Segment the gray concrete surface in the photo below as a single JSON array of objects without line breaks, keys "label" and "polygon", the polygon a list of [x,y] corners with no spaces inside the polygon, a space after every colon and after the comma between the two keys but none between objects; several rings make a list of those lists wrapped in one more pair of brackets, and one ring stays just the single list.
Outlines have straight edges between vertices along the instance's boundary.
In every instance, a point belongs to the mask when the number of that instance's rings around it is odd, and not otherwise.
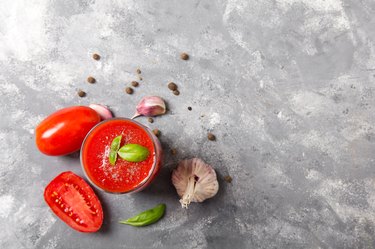
[{"label": "gray concrete surface", "polygon": [[[159,0],[154,1],[60,0],[42,1],[1,0],[0,5],[0,194],[0,248],[272,248],[282,249],[301,248],[375,248],[375,132],[374,128],[375,80],[375,2],[371,0],[203,0],[181,1]],[[51,213],[43,199],[43,190],[50,180],[62,171],[71,170],[83,176],[77,155],[62,157],[47,157],[38,152],[34,144],[34,127],[46,116],[62,107],[97,103],[108,104],[117,116],[130,117],[140,97],[152,94],[162,96],[168,101],[170,112],[149,125],[144,117],[138,120],[163,132],[161,138],[166,154],[163,170],[152,186],[143,192],[132,195],[98,194],[104,206],[105,218],[103,229],[96,234],[84,234],[73,231]],[[201,204],[192,204],[188,210],[182,209],[170,180],[170,173],[180,159],[198,156],[214,166],[219,175],[220,191],[216,197]],[[167,203],[167,214],[158,224],[144,228],[135,228],[118,224],[117,221],[161,202]],[[140,67],[144,79],[131,97],[122,91],[136,77],[135,70]],[[169,80],[177,82],[181,95],[176,97],[165,87]],[[181,61],[178,54],[184,50],[192,56],[190,61]],[[212,131],[217,137],[216,143],[206,140],[207,131]],[[87,97],[81,99],[75,94],[79,88],[87,91]],[[91,74],[98,82],[91,85],[84,81]],[[223,176],[230,174],[234,178],[232,183],[223,182]],[[103,58],[97,62],[90,58],[97,51]],[[170,148],[177,148],[178,154],[172,157],[169,153]]]}]

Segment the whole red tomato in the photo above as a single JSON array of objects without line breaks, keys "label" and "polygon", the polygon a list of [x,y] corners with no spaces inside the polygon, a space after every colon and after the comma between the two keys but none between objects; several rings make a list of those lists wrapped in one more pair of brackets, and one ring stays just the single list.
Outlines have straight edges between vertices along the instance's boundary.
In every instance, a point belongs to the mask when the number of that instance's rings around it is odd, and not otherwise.
[{"label": "whole red tomato", "polygon": [[80,149],[82,143],[86,135],[90,130],[93,127],[100,122],[100,116],[91,108],[83,106],[74,106],[72,107],[64,108],[52,114],[42,121],[36,128],[36,142],[37,146],[42,153],[52,156],[59,156],[69,154]]}]

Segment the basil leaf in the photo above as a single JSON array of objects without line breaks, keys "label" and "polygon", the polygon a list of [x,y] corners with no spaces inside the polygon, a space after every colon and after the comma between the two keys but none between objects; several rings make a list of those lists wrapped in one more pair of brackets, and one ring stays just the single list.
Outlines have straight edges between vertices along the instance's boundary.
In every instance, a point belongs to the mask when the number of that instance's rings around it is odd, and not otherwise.
[{"label": "basil leaf", "polygon": [[121,134],[113,139],[111,143],[109,157],[109,161],[111,165],[115,165],[117,158],[117,153],[120,147],[122,136]]},{"label": "basil leaf", "polygon": [[112,166],[114,166],[116,162],[117,158],[117,152],[115,151],[110,151],[109,156],[109,161]]},{"label": "basil leaf", "polygon": [[123,146],[118,150],[118,155],[123,159],[130,162],[140,162],[146,160],[150,153],[148,149],[138,144],[127,144]]},{"label": "basil leaf", "polygon": [[141,226],[146,226],[154,223],[158,221],[163,216],[165,212],[166,206],[165,204],[159,204],[153,208],[140,213],[137,215],[126,220],[121,221],[118,223],[134,226],[140,227]]}]

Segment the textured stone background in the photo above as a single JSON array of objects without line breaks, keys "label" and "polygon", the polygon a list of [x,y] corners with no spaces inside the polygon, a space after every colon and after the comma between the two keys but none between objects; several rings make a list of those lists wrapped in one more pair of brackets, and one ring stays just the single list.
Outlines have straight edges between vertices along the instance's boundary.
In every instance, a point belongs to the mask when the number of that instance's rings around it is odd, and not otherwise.
[{"label": "textured stone background", "polygon": [[[0,248],[252,248],[375,248],[375,132],[374,127],[375,77],[375,2],[370,0],[208,0],[174,1],[42,0],[38,1],[2,0],[0,4],[0,193]],[[77,155],[65,157],[47,157],[38,152],[34,144],[33,128],[46,116],[62,107],[97,103],[108,104],[117,116],[131,117],[136,104],[143,95],[158,94],[168,100],[170,112],[149,125],[143,117],[140,121],[162,131],[161,141],[167,152],[163,170],[153,185],[143,192],[132,195],[114,195],[98,193],[105,210],[105,223],[100,233],[82,234],[72,230],[54,216],[43,201],[43,190],[47,183],[60,172],[70,170],[82,175]],[[180,159],[198,156],[217,168],[221,189],[215,198],[201,204],[194,204],[187,210],[182,209],[170,180],[170,172]],[[137,228],[116,224],[119,219],[125,218],[164,201],[168,208],[165,218],[151,227]],[[124,94],[123,88],[136,78],[135,69],[142,69],[143,80],[132,96]],[[167,81],[176,81],[182,94],[175,97],[166,87]],[[182,61],[177,57],[182,50],[191,54],[191,61]],[[216,142],[206,140],[206,131],[212,131],[218,138]],[[90,74],[98,80],[93,86],[84,81]],[[78,89],[86,90],[88,97],[80,98],[75,94]],[[91,59],[93,51],[103,56],[99,63]],[[231,185],[222,180],[227,173],[233,177]],[[174,158],[168,152],[173,146],[179,150]]]}]

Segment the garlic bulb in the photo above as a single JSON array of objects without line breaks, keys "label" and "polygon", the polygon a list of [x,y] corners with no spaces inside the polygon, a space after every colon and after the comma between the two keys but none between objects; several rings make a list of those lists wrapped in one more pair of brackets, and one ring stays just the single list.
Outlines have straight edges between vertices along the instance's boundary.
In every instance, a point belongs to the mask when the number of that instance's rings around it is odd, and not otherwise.
[{"label": "garlic bulb", "polygon": [[198,158],[192,158],[194,159],[185,160],[181,161],[176,169],[172,172],[172,182],[176,189],[179,196],[181,197],[180,202],[183,208],[187,208],[191,202],[203,202],[204,200],[215,196],[218,191],[219,187],[215,171],[211,166],[207,164],[202,160]]}]

